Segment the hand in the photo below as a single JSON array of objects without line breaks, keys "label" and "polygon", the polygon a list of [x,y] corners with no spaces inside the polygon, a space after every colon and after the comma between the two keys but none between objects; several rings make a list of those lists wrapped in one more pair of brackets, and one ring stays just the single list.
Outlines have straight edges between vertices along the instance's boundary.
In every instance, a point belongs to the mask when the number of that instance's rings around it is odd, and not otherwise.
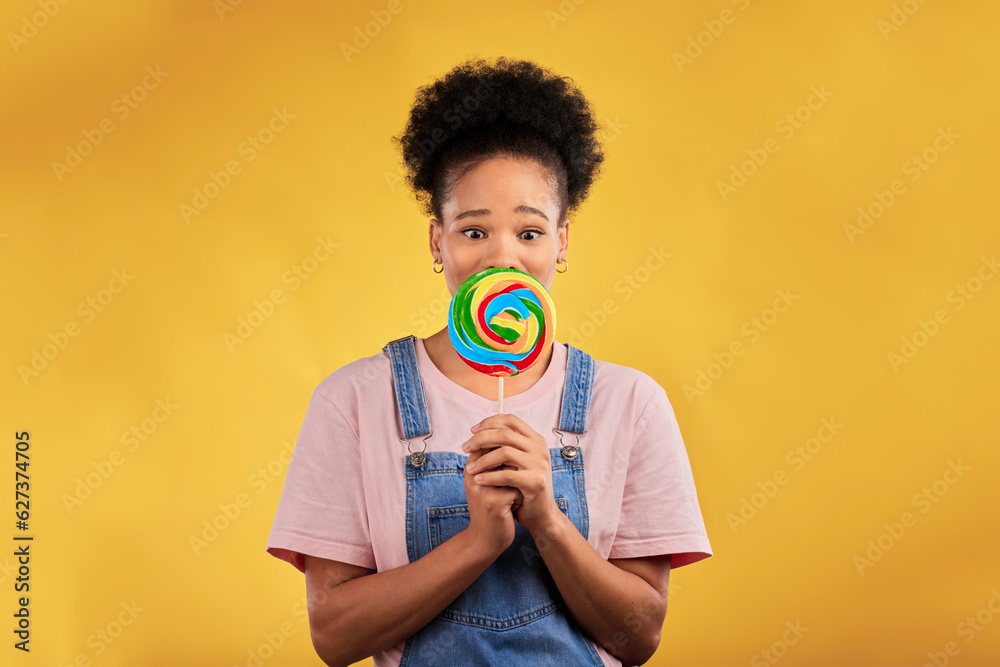
[{"label": "hand", "polygon": [[[521,494],[520,506],[512,506],[514,518],[532,532],[552,522],[561,511],[555,501],[553,490],[550,454],[545,439],[514,414],[498,414],[486,418],[472,427],[473,435],[463,446],[464,451],[470,452],[469,463],[474,468],[470,471],[467,466],[466,473],[474,475],[474,483],[487,486],[503,487],[507,486],[517,488]],[[474,457],[477,452],[482,455]]]},{"label": "hand", "polygon": [[[494,559],[513,543],[515,535],[515,521],[512,510],[516,503],[520,504],[520,490],[505,486],[491,486],[480,484],[474,481],[472,475],[466,471],[463,475],[466,496],[469,509],[470,523],[468,530],[474,537],[474,543]],[[480,450],[469,455],[468,460],[472,462],[480,459],[484,452]]]}]

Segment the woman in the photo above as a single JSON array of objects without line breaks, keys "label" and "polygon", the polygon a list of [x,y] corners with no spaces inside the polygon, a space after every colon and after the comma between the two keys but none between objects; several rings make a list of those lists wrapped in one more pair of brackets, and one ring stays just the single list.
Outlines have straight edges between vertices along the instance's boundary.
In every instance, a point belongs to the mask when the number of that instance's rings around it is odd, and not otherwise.
[{"label": "woman", "polygon": [[[664,389],[641,371],[595,359],[556,340],[533,367],[504,381],[504,414],[497,414],[497,379],[477,372],[457,356],[445,327],[426,339],[405,337],[332,373],[314,390],[290,464],[266,550],[304,571],[313,647],[327,665],[346,665],[373,655],[376,665],[635,665],[644,663],[657,648],[666,611],[668,571],[711,555],[684,444]],[[510,267],[529,273],[550,289],[555,272],[568,270],[569,213],[582,204],[603,160],[590,105],[569,79],[558,77],[528,61],[469,61],[419,91],[400,144],[412,188],[430,217],[429,242],[435,272],[443,273],[451,294],[472,274],[491,267]]]}]

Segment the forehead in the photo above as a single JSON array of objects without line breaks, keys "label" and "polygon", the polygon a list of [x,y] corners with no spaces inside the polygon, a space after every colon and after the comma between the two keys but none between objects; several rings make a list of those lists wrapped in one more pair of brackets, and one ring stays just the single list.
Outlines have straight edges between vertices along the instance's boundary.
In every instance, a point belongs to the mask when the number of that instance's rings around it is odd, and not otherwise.
[{"label": "forehead", "polygon": [[549,212],[558,208],[555,180],[550,171],[534,160],[506,157],[493,157],[479,164],[457,178],[452,184],[450,196],[443,204],[443,211],[448,219],[469,208],[499,208],[513,211],[519,204],[527,204]]}]

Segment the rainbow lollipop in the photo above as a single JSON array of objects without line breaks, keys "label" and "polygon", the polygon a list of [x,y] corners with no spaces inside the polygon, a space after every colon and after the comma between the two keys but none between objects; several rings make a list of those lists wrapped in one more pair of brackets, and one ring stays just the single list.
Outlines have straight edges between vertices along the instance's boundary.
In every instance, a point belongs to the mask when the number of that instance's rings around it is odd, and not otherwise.
[{"label": "rainbow lollipop", "polygon": [[477,371],[499,378],[499,413],[503,412],[503,378],[519,374],[534,365],[553,340],[556,320],[554,305],[545,287],[528,273],[509,268],[490,268],[475,274],[467,278],[452,297],[448,322],[450,339],[459,356]]}]

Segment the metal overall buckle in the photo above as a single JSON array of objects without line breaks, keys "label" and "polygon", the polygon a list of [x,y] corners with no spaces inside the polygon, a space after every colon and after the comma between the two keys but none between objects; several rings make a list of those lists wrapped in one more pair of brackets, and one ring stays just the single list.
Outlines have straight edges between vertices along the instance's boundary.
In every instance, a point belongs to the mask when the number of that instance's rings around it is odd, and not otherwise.
[{"label": "metal overall buckle", "polygon": [[419,467],[423,465],[426,461],[426,456],[425,452],[427,447],[426,440],[433,436],[433,431],[423,438],[423,450],[414,453],[411,449],[411,444],[409,440],[400,437],[400,441],[406,443],[409,454],[409,461],[412,466]]},{"label": "metal overall buckle", "polygon": [[576,434],[576,443],[572,445],[565,444],[562,439],[563,435],[557,428],[553,428],[552,431],[558,435],[560,444],[562,447],[561,454],[566,460],[571,461],[577,459],[579,452],[579,443],[581,435],[586,435],[586,430],[581,434]]}]

